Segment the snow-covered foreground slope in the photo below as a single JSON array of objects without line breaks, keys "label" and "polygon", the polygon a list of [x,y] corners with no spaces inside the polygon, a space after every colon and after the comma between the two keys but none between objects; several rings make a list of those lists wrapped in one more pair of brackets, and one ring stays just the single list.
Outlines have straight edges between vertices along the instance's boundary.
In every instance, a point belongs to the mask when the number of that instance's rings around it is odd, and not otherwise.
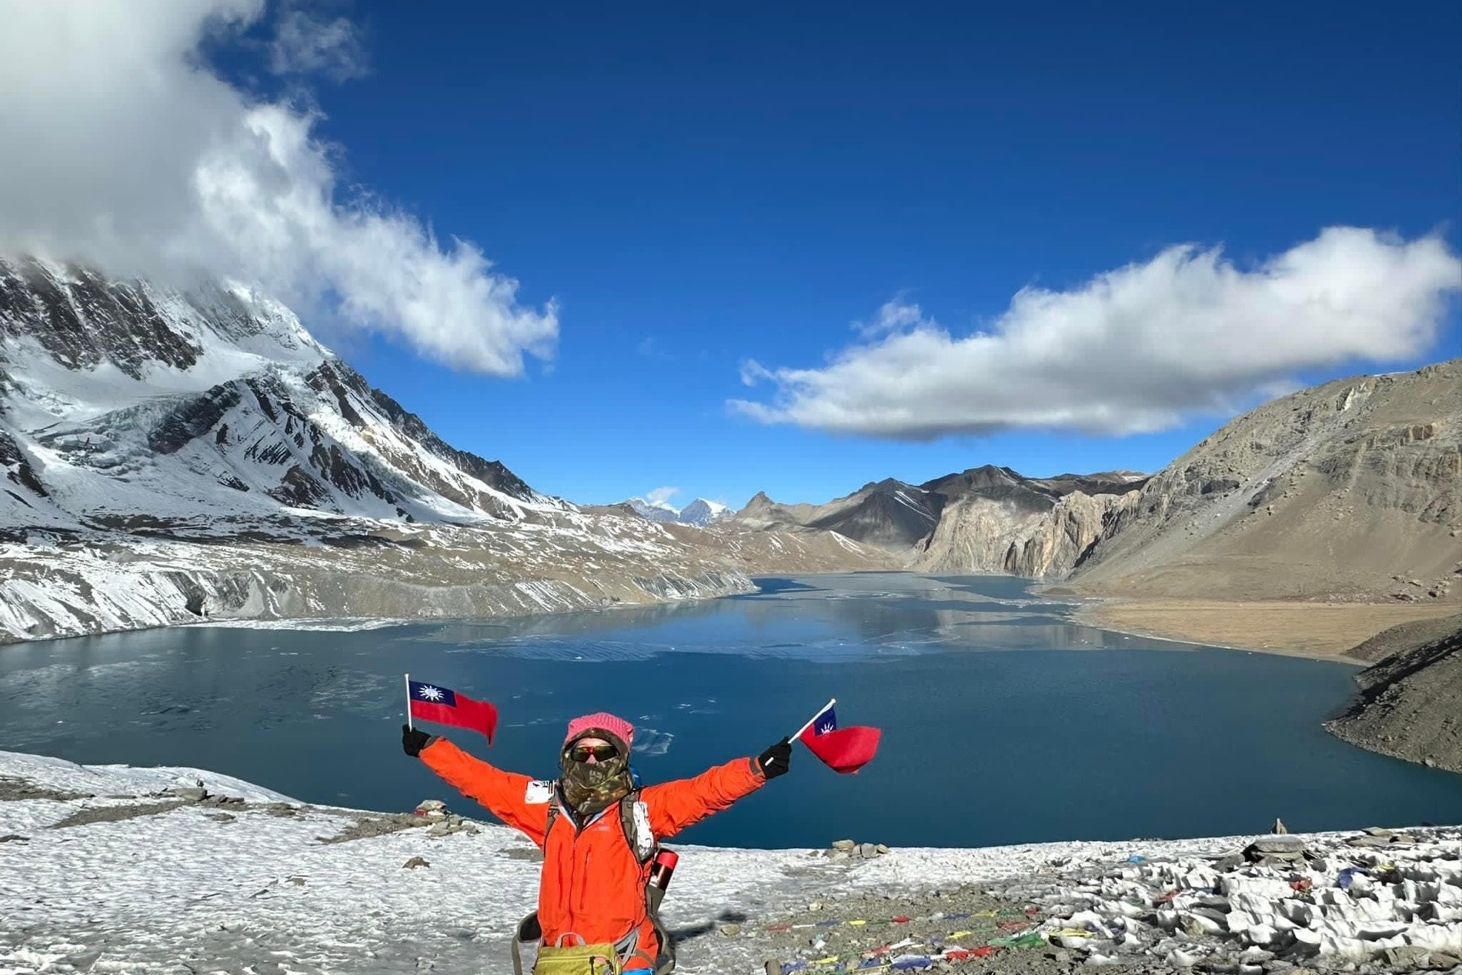
[{"label": "snow-covered foreground slope", "polygon": [[[506,973],[513,924],[534,904],[538,869],[530,843],[505,827],[478,822],[475,830],[436,835],[413,817],[305,805],[243,782],[199,770],[80,766],[48,758],[0,751],[0,975],[73,972],[182,973]],[[764,974],[769,957],[780,971],[852,971],[862,961],[838,950],[840,933],[897,946],[870,956],[897,969],[926,969],[941,952],[953,970],[987,970],[981,961],[900,934],[934,925],[963,927],[965,952],[980,918],[958,917],[948,891],[974,884],[1017,898],[1010,903],[1068,962],[1047,960],[1039,949],[1004,949],[991,960],[1011,971],[1061,972],[1108,951],[1129,971],[1200,965],[1247,975],[1364,961],[1372,970],[1411,971],[1462,950],[1462,830],[1421,830],[1411,845],[1353,846],[1340,833],[1294,836],[1325,861],[1277,867],[1218,860],[1247,846],[1251,836],[1164,842],[1072,843],[966,850],[899,849],[872,859],[832,859],[810,850],[735,850],[676,845],[682,857],[663,911],[687,975]],[[450,809],[475,817],[471,802],[442,789]],[[744,802],[780,802],[774,782]],[[938,887],[947,899],[926,899]]]}]

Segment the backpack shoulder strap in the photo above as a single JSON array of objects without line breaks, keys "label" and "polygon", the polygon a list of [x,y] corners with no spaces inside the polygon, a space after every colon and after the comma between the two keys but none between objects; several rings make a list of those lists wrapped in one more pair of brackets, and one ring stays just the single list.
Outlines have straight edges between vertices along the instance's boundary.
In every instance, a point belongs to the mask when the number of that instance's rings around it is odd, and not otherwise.
[{"label": "backpack shoulder strap", "polygon": [[636,789],[621,799],[619,806],[621,822],[623,833],[638,861],[642,866],[650,861],[658,850],[658,842],[649,823],[648,811],[640,797],[640,790]]},{"label": "backpack shoulder strap", "polygon": [[[650,862],[661,848],[650,825],[647,808],[640,797],[640,790],[636,789],[620,800],[620,815],[624,835],[642,867]],[[659,943],[659,957],[652,960],[655,975],[670,975],[676,967],[675,947],[672,938],[660,919],[659,908],[664,891],[647,884],[645,891],[647,913]]]}]

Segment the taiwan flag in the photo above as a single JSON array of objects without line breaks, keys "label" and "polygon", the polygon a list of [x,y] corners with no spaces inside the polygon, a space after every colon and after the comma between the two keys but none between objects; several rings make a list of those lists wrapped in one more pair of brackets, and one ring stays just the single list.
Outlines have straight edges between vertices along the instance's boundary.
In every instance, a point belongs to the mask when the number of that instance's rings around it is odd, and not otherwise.
[{"label": "taiwan flag", "polygon": [[855,773],[874,757],[881,737],[881,729],[867,726],[854,726],[838,729],[834,704],[826,706],[799,737],[817,757],[835,771],[842,774]]},{"label": "taiwan flag", "polygon": [[441,685],[416,681],[408,678],[409,711],[412,718],[466,728],[483,733],[491,746],[497,721],[497,710],[492,704],[475,700]]}]

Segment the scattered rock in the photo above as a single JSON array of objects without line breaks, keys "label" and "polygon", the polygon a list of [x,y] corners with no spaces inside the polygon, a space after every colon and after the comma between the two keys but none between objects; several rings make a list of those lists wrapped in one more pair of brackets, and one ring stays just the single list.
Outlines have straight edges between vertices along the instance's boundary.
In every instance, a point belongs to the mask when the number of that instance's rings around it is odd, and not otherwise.
[{"label": "scattered rock", "polygon": [[430,867],[430,862],[419,856],[414,856],[403,863],[403,868],[410,869],[421,867]]},{"label": "scattered rock", "polygon": [[415,815],[422,816],[433,819],[441,819],[447,816],[445,803],[440,800],[430,799],[423,801],[416,806],[414,811]]},{"label": "scattered rock", "polygon": [[23,779],[0,776],[0,801],[35,800],[71,801],[72,800],[94,798],[93,794],[43,788]]},{"label": "scattered rock", "polygon": [[381,814],[383,815],[362,817],[333,837],[315,837],[320,843],[330,844],[344,842],[387,834],[424,825],[423,819],[412,814]]},{"label": "scattered rock", "polygon": [[54,824],[49,828],[58,829],[87,825],[102,822],[117,822],[140,817],[165,813],[177,808],[185,803],[174,801],[170,802],[118,805],[85,808],[78,810],[64,820]]},{"label": "scattered rock", "polygon": [[1428,968],[1432,962],[1430,950],[1414,945],[1407,945],[1399,947],[1386,949],[1383,955],[1386,963],[1401,971],[1407,971]]}]

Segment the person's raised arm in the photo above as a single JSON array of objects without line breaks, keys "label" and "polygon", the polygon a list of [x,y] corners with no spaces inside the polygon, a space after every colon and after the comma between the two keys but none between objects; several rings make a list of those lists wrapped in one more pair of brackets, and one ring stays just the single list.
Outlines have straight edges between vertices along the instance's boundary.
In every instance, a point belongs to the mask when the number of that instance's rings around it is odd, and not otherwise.
[{"label": "person's raised arm", "polygon": [[755,758],[738,758],[693,777],[650,786],[641,791],[648,811],[651,828],[658,838],[668,838],[715,812],[720,811],[764,785],[766,781],[788,771],[791,751],[790,740],[784,738]]},{"label": "person's raised arm", "polygon": [[527,775],[505,772],[467,753],[445,738],[430,735],[403,725],[403,748],[406,754],[417,757],[443,779],[465,795],[476,800],[506,824],[521,831],[539,846],[543,846],[549,802],[553,801],[552,790],[544,783],[535,782]]}]

